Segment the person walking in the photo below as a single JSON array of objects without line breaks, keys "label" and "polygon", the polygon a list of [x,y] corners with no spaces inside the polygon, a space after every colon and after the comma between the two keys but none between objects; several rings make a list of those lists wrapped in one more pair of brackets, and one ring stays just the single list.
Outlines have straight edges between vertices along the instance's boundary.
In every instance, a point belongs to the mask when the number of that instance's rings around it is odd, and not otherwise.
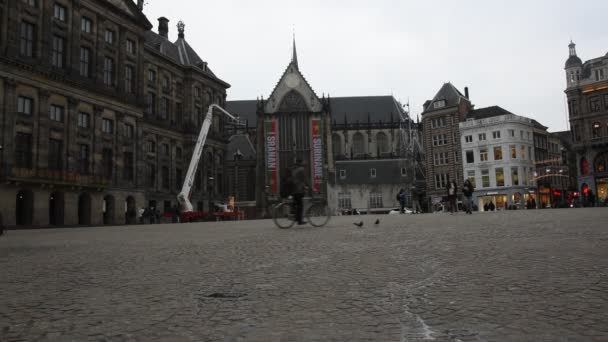
[{"label": "person walking", "polygon": [[138,211],[138,219],[140,224],[144,224],[144,216],[146,212],[146,209],[142,207]]},{"label": "person walking", "polygon": [[472,214],[473,206],[472,197],[474,190],[474,186],[470,179],[466,179],[464,183],[463,192],[465,198],[466,212],[468,214]]},{"label": "person walking", "polygon": [[401,188],[397,196],[400,206],[400,213],[403,214],[405,213],[405,200],[406,198],[405,189]]},{"label": "person walking", "polygon": [[412,196],[412,209],[414,214],[422,213],[422,208],[420,202],[422,198],[422,191],[418,190],[417,186],[412,186],[411,190]]},{"label": "person walking", "polygon": [[298,159],[292,172],[293,196],[293,203],[295,214],[296,222],[300,225],[304,225],[303,218],[303,198],[306,191],[309,187],[305,172],[304,163],[301,159]]},{"label": "person walking", "polygon": [[451,214],[453,214],[457,212],[458,211],[457,206],[457,185],[454,181],[450,181],[448,177],[448,183],[446,187],[450,209]]},{"label": "person walking", "polygon": [[591,190],[589,190],[589,202],[591,207],[595,207],[596,201],[596,197],[593,191]]}]

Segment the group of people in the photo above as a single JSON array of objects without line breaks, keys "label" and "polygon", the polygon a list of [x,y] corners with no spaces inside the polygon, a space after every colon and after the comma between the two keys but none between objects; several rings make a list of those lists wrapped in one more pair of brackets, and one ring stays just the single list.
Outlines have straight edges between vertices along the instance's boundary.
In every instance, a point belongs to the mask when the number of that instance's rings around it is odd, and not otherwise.
[{"label": "group of people", "polygon": [[[448,182],[446,188],[450,213],[453,214],[458,211],[457,201],[458,197],[458,187],[455,181],[448,179]],[[463,189],[462,189],[465,200],[465,212],[468,214],[472,214],[473,208],[473,202],[472,198],[475,188],[473,183],[467,178],[464,182]]]},{"label": "group of people", "polygon": [[142,208],[144,207],[140,208],[138,213],[139,223],[142,224],[147,224],[145,223],[154,224],[159,224],[160,222],[161,214],[159,210],[154,207]]}]

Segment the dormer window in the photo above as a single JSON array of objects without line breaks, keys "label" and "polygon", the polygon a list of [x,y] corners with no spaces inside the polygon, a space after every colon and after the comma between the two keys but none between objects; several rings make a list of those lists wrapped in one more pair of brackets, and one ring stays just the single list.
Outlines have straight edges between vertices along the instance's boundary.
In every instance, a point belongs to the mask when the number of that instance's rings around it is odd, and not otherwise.
[{"label": "dormer window", "polygon": [[435,102],[434,103],[434,109],[442,108],[446,106],[446,101],[444,100],[439,100]]}]

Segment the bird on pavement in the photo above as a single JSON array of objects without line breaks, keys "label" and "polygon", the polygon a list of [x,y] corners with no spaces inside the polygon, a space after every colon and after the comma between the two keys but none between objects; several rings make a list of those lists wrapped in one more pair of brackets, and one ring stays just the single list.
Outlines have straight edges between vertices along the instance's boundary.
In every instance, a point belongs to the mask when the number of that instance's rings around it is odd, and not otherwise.
[{"label": "bird on pavement", "polygon": [[359,228],[363,226],[363,222],[362,221],[358,223],[352,223],[356,226],[359,227]]},{"label": "bird on pavement", "polygon": [[378,219],[375,221],[375,225],[379,225],[380,224],[380,220]]}]

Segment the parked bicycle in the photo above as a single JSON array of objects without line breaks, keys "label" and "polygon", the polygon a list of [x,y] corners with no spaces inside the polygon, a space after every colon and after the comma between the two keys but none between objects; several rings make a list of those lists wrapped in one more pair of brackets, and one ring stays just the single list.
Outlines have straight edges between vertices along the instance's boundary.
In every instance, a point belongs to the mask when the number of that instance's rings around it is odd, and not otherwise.
[{"label": "parked bicycle", "polygon": [[[326,225],[329,221],[331,217],[330,211],[325,201],[325,200],[307,196],[303,198],[304,208],[303,214],[307,221],[314,227],[321,227]],[[295,216],[294,202],[292,196],[283,199],[277,204],[272,206],[272,212],[273,220],[277,227],[283,229],[289,229],[296,223]]]}]

